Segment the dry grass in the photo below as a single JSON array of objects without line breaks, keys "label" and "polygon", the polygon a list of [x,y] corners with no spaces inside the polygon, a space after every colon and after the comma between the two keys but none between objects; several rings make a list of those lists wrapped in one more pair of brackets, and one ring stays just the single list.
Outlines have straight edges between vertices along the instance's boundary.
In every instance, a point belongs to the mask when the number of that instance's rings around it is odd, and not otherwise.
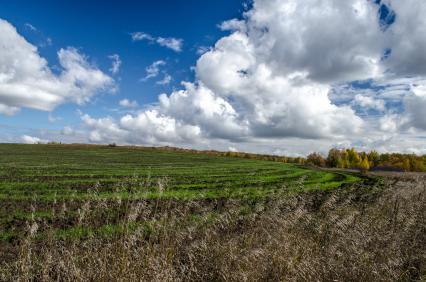
[{"label": "dry grass", "polygon": [[424,175],[408,175],[404,177],[394,176],[385,177],[384,183],[365,186],[357,184],[349,188],[327,192],[303,193],[296,196],[279,196],[256,201],[223,199],[207,201],[157,200],[153,202],[137,200],[117,200],[113,202],[91,200],[83,203],[80,209],[79,225],[83,227],[99,225],[99,211],[106,206],[114,205],[126,207],[120,222],[123,228],[107,237],[91,235],[80,238],[57,239],[53,232],[43,231],[43,236],[39,236],[41,227],[45,230],[49,223],[33,221],[28,222],[28,235],[19,244],[16,257],[0,264],[0,279],[4,281],[413,281],[426,279],[426,181]]}]

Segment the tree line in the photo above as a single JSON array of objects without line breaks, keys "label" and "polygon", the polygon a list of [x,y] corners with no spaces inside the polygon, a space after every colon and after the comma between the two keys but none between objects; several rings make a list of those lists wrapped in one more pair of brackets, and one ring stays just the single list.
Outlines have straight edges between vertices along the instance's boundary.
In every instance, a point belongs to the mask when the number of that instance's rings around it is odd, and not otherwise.
[{"label": "tree line", "polygon": [[307,156],[306,163],[309,164],[321,167],[356,169],[364,171],[373,170],[407,171],[420,172],[426,171],[426,156],[418,156],[414,154],[386,153],[381,154],[376,151],[364,152],[358,152],[353,148],[349,149],[331,149],[326,157],[324,157],[318,153],[313,153]]}]

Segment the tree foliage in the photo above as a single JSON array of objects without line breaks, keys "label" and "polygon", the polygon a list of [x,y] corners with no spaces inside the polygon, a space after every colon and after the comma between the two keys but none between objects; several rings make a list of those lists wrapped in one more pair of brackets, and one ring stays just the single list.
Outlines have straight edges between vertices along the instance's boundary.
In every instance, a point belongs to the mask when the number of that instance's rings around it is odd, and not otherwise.
[{"label": "tree foliage", "polygon": [[318,153],[315,152],[307,156],[307,158],[306,163],[309,164],[317,166],[322,167],[326,166],[326,160]]},{"label": "tree foliage", "polygon": [[328,167],[341,168],[358,169],[365,171],[372,169],[389,170],[412,171],[421,172],[426,170],[426,156],[421,157],[414,154],[410,154],[390,153],[380,154],[376,151],[364,152],[357,152],[354,148],[348,149],[341,149],[341,150],[333,148],[329,152],[326,162]]}]

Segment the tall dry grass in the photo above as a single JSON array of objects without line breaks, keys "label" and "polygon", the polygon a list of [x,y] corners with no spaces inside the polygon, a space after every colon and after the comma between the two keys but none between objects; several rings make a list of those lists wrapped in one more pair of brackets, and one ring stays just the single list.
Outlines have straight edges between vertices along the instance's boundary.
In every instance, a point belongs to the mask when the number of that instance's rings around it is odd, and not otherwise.
[{"label": "tall dry grass", "polygon": [[[77,224],[84,227],[99,225],[104,217],[103,210],[125,207],[118,223],[124,228],[110,237],[88,236],[83,238],[57,239],[44,222],[30,221],[27,228],[28,234],[19,244],[16,258],[0,264],[0,279],[4,281],[413,281],[426,279],[426,181],[424,176],[412,175],[408,177],[387,177],[383,185],[376,184],[368,186],[358,184],[346,189],[338,189],[331,192],[304,193],[294,196],[285,195],[253,201],[249,200],[223,199],[199,201],[189,200],[158,199],[154,201],[117,199],[113,201],[89,200],[81,204]],[[46,230],[42,238],[37,236],[41,229]],[[161,182],[158,186],[165,190],[165,183]],[[58,216],[65,211],[57,209]]]}]

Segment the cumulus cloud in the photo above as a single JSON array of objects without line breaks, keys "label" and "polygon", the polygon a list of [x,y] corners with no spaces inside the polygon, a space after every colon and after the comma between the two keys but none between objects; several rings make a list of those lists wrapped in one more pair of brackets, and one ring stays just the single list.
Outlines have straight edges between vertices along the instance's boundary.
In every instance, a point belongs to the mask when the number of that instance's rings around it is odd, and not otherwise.
[{"label": "cumulus cloud", "polygon": [[[229,149],[231,143],[238,143],[238,149],[256,148],[260,152],[258,145],[268,146],[275,151],[274,143],[305,151],[295,143],[312,148],[338,146],[378,147],[382,150],[393,150],[398,143],[400,150],[411,150],[420,143],[417,133],[426,131],[426,120],[423,112],[426,106],[426,92],[420,82],[426,71],[425,38],[422,34],[426,27],[424,15],[426,3],[418,0],[410,0],[408,4],[390,0],[384,1],[351,0],[347,1],[319,0],[255,0],[251,8],[243,14],[242,19],[232,19],[223,23],[218,27],[230,33],[217,41],[213,48],[204,51],[195,66],[196,81],[183,83],[183,89],[160,95],[158,103],[136,114],[127,115],[118,120],[106,119],[88,119],[84,122],[96,137],[102,137],[104,127],[106,138],[120,138],[121,142],[187,144],[195,141],[199,144],[214,143]],[[133,39],[157,42],[157,38],[145,33],[134,34]],[[380,13],[384,9],[388,9],[393,18],[383,19]],[[161,71],[154,68],[147,76],[154,77]]]},{"label": "cumulus cloud", "polygon": [[81,104],[89,101],[91,97],[100,91],[111,90],[114,86],[113,79],[89,63],[86,57],[76,49],[71,47],[60,49],[57,53],[61,70],[59,74],[52,72],[46,60],[40,56],[36,47],[26,41],[9,22],[0,19],[0,109],[2,113],[11,114],[16,113],[18,109],[24,107],[47,111],[51,111],[58,105],[69,102]]},{"label": "cumulus cloud", "polygon": [[130,34],[132,39],[132,41],[139,41],[146,40],[152,44],[155,43],[163,47],[169,48],[170,49],[176,52],[181,52],[182,50],[184,41],[180,38],[168,37],[155,37],[147,33],[141,32],[134,32]]},{"label": "cumulus cloud", "polygon": [[[249,12],[246,21],[246,29],[235,31],[230,35],[219,40],[212,51],[206,53],[198,60],[196,68],[197,77],[211,90],[231,101],[250,126],[251,135],[261,137],[289,137],[322,138],[343,135],[352,134],[358,131],[362,125],[362,120],[348,107],[339,107],[332,104],[328,97],[328,93],[331,87],[320,78],[314,80],[315,73],[324,73],[324,69],[318,62],[318,57],[306,68],[302,63],[304,55],[299,55],[300,62],[289,62],[290,58],[280,62],[281,52],[286,50],[276,47],[286,41],[291,41],[291,34],[284,34],[290,31],[289,25],[299,26],[303,24],[307,26],[302,30],[312,29],[312,33],[317,32],[317,23],[307,21],[305,16],[298,16],[305,12],[310,13],[303,4],[293,3],[293,7],[288,7],[281,1],[256,1],[253,9]],[[300,37],[301,45],[314,44],[310,42],[310,35],[294,35]],[[311,48],[326,53],[331,46],[323,47],[319,45],[324,42],[317,42],[319,48]],[[337,71],[342,75],[343,66]],[[273,30],[278,26],[284,27],[279,30]],[[291,28],[294,34],[297,29]]]},{"label": "cumulus cloud", "polygon": [[69,126],[65,126],[61,131],[61,134],[66,136],[70,136],[74,134],[75,132],[73,128]]},{"label": "cumulus cloud", "polygon": [[23,143],[30,144],[46,143],[49,141],[41,139],[40,138],[27,135],[23,135],[22,137],[21,135],[21,140]]},{"label": "cumulus cloud", "polygon": [[230,19],[232,20],[225,21],[220,24],[219,25],[218,27],[223,31],[246,31],[246,22],[242,20],[234,19]]},{"label": "cumulus cloud", "polygon": [[[140,137],[137,137],[132,134],[130,141],[137,142],[141,142],[154,144],[158,142],[174,142],[178,143],[184,141],[191,142],[199,136],[200,130],[198,126],[189,125],[182,123],[171,117],[162,114],[155,109],[145,111],[135,116],[127,115],[121,118],[120,122],[120,126],[132,133],[137,132],[141,133]],[[136,137],[133,141],[132,139]]]},{"label": "cumulus cloud", "polygon": [[187,124],[201,127],[203,135],[210,138],[219,138],[232,139],[242,137],[248,133],[248,124],[240,118],[238,114],[231,104],[221,97],[220,97],[208,88],[203,85],[196,85],[192,83],[185,82],[182,86],[186,89],[175,91],[169,96],[162,94],[159,97],[159,105],[157,109],[166,115],[173,117]]},{"label": "cumulus cloud", "polygon": [[163,144],[163,142],[169,143],[192,142],[199,138],[200,131],[199,127],[183,124],[175,119],[164,115],[155,110],[147,110],[135,115],[125,115],[118,122],[109,117],[105,118],[95,119],[86,114],[81,116],[85,126],[89,128],[90,132],[89,140],[92,142],[115,142],[135,144]]},{"label": "cumulus cloud", "polygon": [[127,132],[119,127],[111,117],[107,117],[103,118],[95,119],[85,113],[81,118],[85,125],[92,129],[89,136],[89,140],[92,142],[122,142],[126,138]]},{"label": "cumulus cloud", "polygon": [[8,116],[11,116],[19,112],[20,108],[12,106],[8,106],[3,104],[0,104],[0,114]]},{"label": "cumulus cloud", "polygon": [[425,114],[426,106],[426,84],[419,85],[412,85],[412,95],[407,96],[405,99],[405,105],[407,109],[407,117],[409,125],[419,129],[426,130],[426,112]]},{"label": "cumulus cloud", "polygon": [[382,1],[387,3],[396,15],[395,23],[390,26],[387,31],[387,46],[391,52],[389,56],[384,62],[389,71],[397,75],[402,76],[408,75],[411,76],[426,75],[426,57],[424,51],[426,47],[426,39],[424,35],[424,31],[426,26],[426,19],[424,16],[426,12],[426,2],[417,0],[397,1],[396,0],[390,1]]},{"label": "cumulus cloud", "polygon": [[253,8],[247,13],[247,26],[250,39],[258,49],[257,56],[273,67],[275,73],[286,75],[300,75],[319,82],[331,82],[369,78],[376,76],[380,70],[380,60],[383,50],[383,44],[381,39],[383,35],[377,20],[377,8],[369,1],[354,0],[350,1],[315,0],[301,1],[260,0],[254,2]]},{"label": "cumulus cloud", "polygon": [[129,108],[137,108],[139,106],[137,102],[138,101],[132,101],[128,99],[123,99],[119,101],[119,105],[122,107]]},{"label": "cumulus cloud", "polygon": [[356,94],[353,103],[365,109],[372,109],[380,111],[385,111],[386,107],[385,106],[385,101],[380,99],[373,99],[375,98],[369,96],[365,96],[361,94]]}]

